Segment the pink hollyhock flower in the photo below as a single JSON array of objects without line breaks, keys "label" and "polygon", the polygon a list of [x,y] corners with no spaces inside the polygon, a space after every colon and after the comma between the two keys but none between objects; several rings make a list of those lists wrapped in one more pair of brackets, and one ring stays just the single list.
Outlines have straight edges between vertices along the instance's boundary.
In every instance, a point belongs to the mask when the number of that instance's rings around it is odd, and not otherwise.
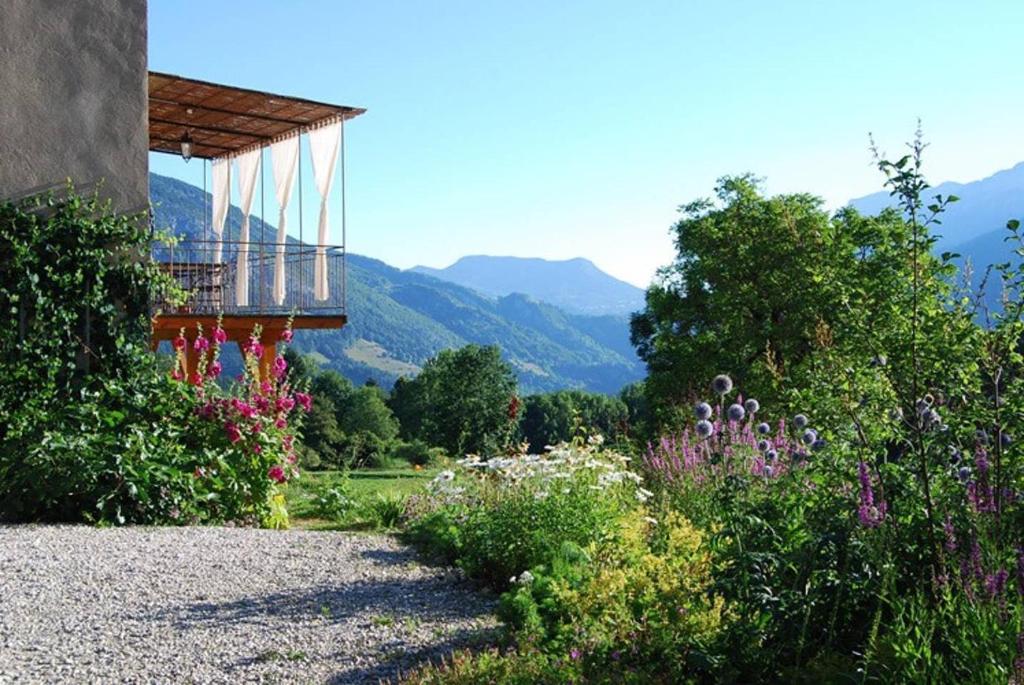
[{"label": "pink hollyhock flower", "polygon": [[177,367],[172,371],[171,378],[177,381],[180,381],[184,379],[184,372],[179,368]]},{"label": "pink hollyhock flower", "polygon": [[219,376],[222,370],[222,366],[219,361],[215,360],[208,365],[206,372],[207,377],[211,378],[215,378]]},{"label": "pink hollyhock flower", "polygon": [[235,424],[228,422],[230,423],[225,424],[225,431],[231,443],[236,443],[242,438],[241,434],[239,430]]},{"label": "pink hollyhock flower", "polygon": [[287,421],[283,418],[278,418],[275,422],[276,428],[284,430],[287,426]]},{"label": "pink hollyhock flower", "polygon": [[257,412],[261,414],[267,413],[267,412],[270,407],[269,401],[263,396],[257,396],[254,400],[254,402]]},{"label": "pink hollyhock flower", "polygon": [[262,451],[262,447],[258,444],[254,444],[252,449],[255,454],[260,454]]},{"label": "pink hollyhock flower", "polygon": [[268,471],[268,477],[278,483],[284,483],[287,479],[285,471],[283,467],[279,465],[274,465]]},{"label": "pink hollyhock flower", "polygon": [[180,335],[174,338],[172,343],[175,350],[184,350],[187,344],[186,338]]},{"label": "pink hollyhock flower", "polygon": [[197,413],[201,418],[209,419],[213,417],[214,413],[214,407],[212,403],[208,402],[201,407],[197,409]]},{"label": "pink hollyhock flower", "polygon": [[262,344],[255,337],[251,337],[244,346],[243,351],[244,353],[260,358],[263,356],[264,349]]},{"label": "pink hollyhock flower", "polygon": [[205,477],[205,470],[201,467],[197,467],[194,471],[194,478],[199,479]]},{"label": "pink hollyhock flower", "polygon": [[309,412],[311,408],[312,399],[309,394],[300,392],[295,392],[295,399],[302,407],[306,412]]},{"label": "pink hollyhock flower", "polygon": [[282,332],[280,338],[283,342],[287,343],[291,343],[293,336],[293,332],[291,329],[287,329]]},{"label": "pink hollyhock flower", "polygon": [[200,336],[196,338],[193,344],[194,349],[199,352],[204,352],[208,350],[210,346],[209,339],[204,336]]},{"label": "pink hollyhock flower", "polygon": [[295,464],[297,460],[296,456],[293,452],[289,452],[286,457],[286,461],[290,464]]},{"label": "pink hollyhock flower", "polygon": [[286,360],[279,354],[274,360],[272,370],[275,377],[279,379],[283,377],[288,366]]},{"label": "pink hollyhock flower", "polygon": [[196,386],[201,386],[203,383],[203,377],[197,370],[191,374],[190,379],[190,383]]},{"label": "pink hollyhock flower", "polygon": [[283,439],[283,444],[286,450],[292,450],[294,436],[290,435],[286,435]]},{"label": "pink hollyhock flower", "polygon": [[291,397],[286,396],[278,399],[275,406],[277,410],[285,413],[289,412],[293,409],[295,404],[295,400]]},{"label": "pink hollyhock flower", "polygon": [[227,334],[221,327],[217,327],[213,333],[213,339],[218,345],[227,342]]},{"label": "pink hollyhock flower", "polygon": [[273,394],[273,385],[268,381],[263,381],[260,385],[260,392],[264,395],[269,395]]}]

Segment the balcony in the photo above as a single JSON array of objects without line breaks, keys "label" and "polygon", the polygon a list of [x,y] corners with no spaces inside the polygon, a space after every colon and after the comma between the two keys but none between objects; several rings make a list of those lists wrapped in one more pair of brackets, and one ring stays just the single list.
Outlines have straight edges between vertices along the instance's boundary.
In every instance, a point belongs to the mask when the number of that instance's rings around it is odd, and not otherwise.
[{"label": "balcony", "polygon": [[[311,317],[345,317],[345,255],[343,246],[324,246],[322,261],[326,282],[326,298],[316,298],[316,264],[319,248],[296,241],[287,243],[225,241],[186,241],[173,245],[159,245],[152,255],[163,271],[171,275],[185,294],[184,302],[175,303],[165,300],[154,301],[151,307],[153,316],[212,317],[244,317],[257,318],[294,316],[298,320]],[[240,274],[244,273],[246,284],[240,288]]]}]

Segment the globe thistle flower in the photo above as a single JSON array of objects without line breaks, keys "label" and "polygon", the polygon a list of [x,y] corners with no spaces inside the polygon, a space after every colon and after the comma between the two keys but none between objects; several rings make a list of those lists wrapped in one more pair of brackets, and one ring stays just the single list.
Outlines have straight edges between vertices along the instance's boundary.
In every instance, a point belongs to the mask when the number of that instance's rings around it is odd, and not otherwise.
[{"label": "globe thistle flower", "polygon": [[903,412],[901,408],[897,407],[889,410],[889,416],[890,420],[895,421],[900,421],[903,417]]},{"label": "globe thistle flower", "polygon": [[959,449],[953,445],[949,445],[949,460],[951,465],[955,466],[960,462],[961,456]]},{"label": "globe thistle flower", "polygon": [[929,403],[924,399],[919,399],[916,403],[916,408],[918,413],[922,415],[926,415],[930,409]]},{"label": "globe thistle flower", "polygon": [[887,365],[887,357],[884,355],[876,355],[871,362],[871,366],[876,367],[883,367]]},{"label": "globe thistle flower", "polygon": [[766,422],[760,422],[756,428],[758,433],[763,435],[767,435],[771,430],[770,425]]},{"label": "globe thistle flower", "polygon": [[746,413],[744,407],[739,404],[733,404],[728,407],[727,414],[730,421],[742,421],[744,418]]},{"label": "globe thistle flower", "polygon": [[706,402],[700,402],[695,407],[695,413],[698,420],[709,420],[713,412],[711,405]]},{"label": "globe thistle flower", "polygon": [[987,432],[983,429],[977,429],[975,433],[975,437],[977,442],[981,444],[987,444],[988,440],[988,436]]},{"label": "globe thistle flower", "polygon": [[814,441],[811,446],[813,451],[817,452],[823,449],[826,445],[826,441],[822,438],[818,437]]},{"label": "globe thistle flower", "polygon": [[732,391],[733,387],[733,381],[727,374],[720,374],[713,379],[712,384],[712,388],[715,393],[722,396],[726,395]]},{"label": "globe thistle flower", "polygon": [[777,451],[773,449],[767,450],[765,455],[768,460],[773,461],[777,459],[778,455]]},{"label": "globe thistle flower", "polygon": [[757,449],[762,452],[767,452],[771,446],[768,440],[762,438],[757,444]]},{"label": "globe thistle flower", "polygon": [[808,428],[802,433],[801,440],[807,445],[812,445],[818,438],[816,431],[812,429]]},{"label": "globe thistle flower", "polygon": [[797,429],[803,429],[808,425],[809,421],[805,414],[798,414],[794,417],[793,422]]},{"label": "globe thistle flower", "polygon": [[773,474],[773,467],[769,465],[766,465],[763,470],[763,472],[766,477],[771,478]]},{"label": "globe thistle flower", "polygon": [[1008,447],[1012,444],[1013,440],[1011,435],[1005,432],[1000,434],[1000,442],[1003,447]]},{"label": "globe thistle flower", "polygon": [[709,421],[705,419],[697,422],[695,428],[697,435],[702,438],[709,438],[714,432],[714,425]]},{"label": "globe thistle flower", "polygon": [[970,468],[966,466],[962,466],[958,471],[958,476],[961,482],[965,483],[969,480],[970,476]]},{"label": "globe thistle flower", "polygon": [[746,400],[744,404],[744,407],[749,414],[756,414],[760,410],[760,406],[759,402],[755,399],[751,398]]}]

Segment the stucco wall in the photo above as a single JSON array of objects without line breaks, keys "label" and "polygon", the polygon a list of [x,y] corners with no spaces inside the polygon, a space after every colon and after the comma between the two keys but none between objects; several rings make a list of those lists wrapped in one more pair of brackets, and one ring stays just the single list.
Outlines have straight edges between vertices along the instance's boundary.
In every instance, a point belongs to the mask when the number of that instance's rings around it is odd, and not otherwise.
[{"label": "stucco wall", "polygon": [[0,198],[20,197],[35,190],[61,185],[68,176],[84,190],[102,181],[101,194],[112,199],[117,210],[129,212],[145,210],[148,200],[147,0],[1,0],[0,5]]}]

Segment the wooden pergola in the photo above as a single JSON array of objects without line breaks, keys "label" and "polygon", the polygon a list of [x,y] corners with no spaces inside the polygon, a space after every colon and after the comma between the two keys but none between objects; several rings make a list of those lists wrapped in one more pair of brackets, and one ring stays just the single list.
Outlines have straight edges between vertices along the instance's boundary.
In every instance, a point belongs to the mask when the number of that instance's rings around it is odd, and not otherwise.
[{"label": "wooden pergola", "polygon": [[[266,147],[286,136],[295,135],[333,121],[351,119],[364,113],[366,109],[336,105],[213,83],[150,71],[148,80],[149,96],[149,150],[182,156],[183,142],[187,142],[192,156],[205,160],[233,156],[257,147]],[[343,304],[339,311],[321,311],[317,308],[277,311],[217,311],[223,304],[203,307],[201,311],[155,311],[152,320],[152,345],[155,350],[161,340],[172,340],[184,329],[187,337],[196,334],[200,326],[209,334],[220,320],[229,340],[240,344],[248,340],[257,324],[262,330],[261,341],[264,347],[261,369],[265,375],[276,353],[276,344],[290,317],[295,329],[326,329],[343,327],[348,321]],[[173,256],[165,265],[172,274],[199,268],[190,260],[186,267],[176,261]],[[186,353],[187,371],[193,371],[195,359]],[[208,271],[224,265],[203,263],[202,267]],[[216,302],[223,303],[226,299],[219,293]],[[299,241],[300,261],[304,243]],[[343,261],[339,278],[344,279]]]}]

